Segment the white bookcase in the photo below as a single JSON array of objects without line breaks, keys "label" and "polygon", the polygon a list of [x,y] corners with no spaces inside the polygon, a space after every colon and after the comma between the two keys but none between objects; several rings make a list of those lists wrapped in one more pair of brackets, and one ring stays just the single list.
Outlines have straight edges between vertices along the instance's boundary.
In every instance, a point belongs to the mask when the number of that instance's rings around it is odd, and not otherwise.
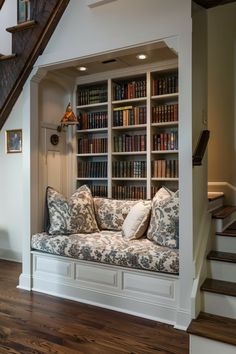
[{"label": "white bookcase", "polygon": [[85,183],[89,185],[94,195],[100,195],[119,199],[128,198],[134,199],[145,198],[150,199],[161,186],[165,185],[174,190],[178,190],[178,66],[176,61],[161,64],[138,67],[127,70],[119,70],[96,75],[88,75],[82,78],[78,78],[75,93],[76,110],[79,122],[76,132],[75,144],[76,148],[76,187]]}]

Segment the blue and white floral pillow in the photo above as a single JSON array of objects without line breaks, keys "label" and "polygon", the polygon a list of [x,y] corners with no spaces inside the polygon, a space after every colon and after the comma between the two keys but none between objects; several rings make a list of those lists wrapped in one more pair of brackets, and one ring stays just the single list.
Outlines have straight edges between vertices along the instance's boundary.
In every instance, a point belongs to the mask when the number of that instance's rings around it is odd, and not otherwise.
[{"label": "blue and white floral pillow", "polygon": [[178,190],[176,193],[172,193],[164,198],[159,198],[157,197],[153,199],[151,217],[149,227],[147,233],[147,238],[160,245],[171,248],[178,248],[179,244],[178,236],[179,232],[178,228],[179,214],[179,195]]},{"label": "blue and white floral pillow", "polygon": [[90,189],[85,185],[77,189],[73,195],[68,200],[62,195],[51,187],[47,187],[47,203],[49,215],[49,226],[48,233],[52,235],[58,235],[63,234],[65,235],[79,233],[91,233],[99,231],[96,221],[94,213],[93,198]]}]

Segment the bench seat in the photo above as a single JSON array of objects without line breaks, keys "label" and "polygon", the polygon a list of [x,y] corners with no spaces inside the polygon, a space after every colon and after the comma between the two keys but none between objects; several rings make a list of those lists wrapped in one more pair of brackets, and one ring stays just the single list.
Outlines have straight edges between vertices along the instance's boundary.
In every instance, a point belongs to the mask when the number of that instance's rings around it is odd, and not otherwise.
[{"label": "bench seat", "polygon": [[179,250],[160,246],[145,238],[129,241],[124,240],[120,231],[101,231],[96,233],[88,234],[56,235],[49,235],[46,233],[38,233],[32,236],[31,243],[31,249],[60,256],[64,256],[81,260],[91,261],[120,266],[151,271],[175,274],[179,274]]}]

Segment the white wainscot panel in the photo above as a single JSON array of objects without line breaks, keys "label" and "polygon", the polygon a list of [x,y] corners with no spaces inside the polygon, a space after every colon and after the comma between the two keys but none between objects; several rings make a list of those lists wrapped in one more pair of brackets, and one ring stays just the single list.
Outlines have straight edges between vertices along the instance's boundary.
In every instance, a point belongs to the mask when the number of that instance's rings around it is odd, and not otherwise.
[{"label": "white wainscot panel", "polygon": [[123,273],[123,289],[126,290],[142,294],[147,294],[156,297],[162,297],[170,299],[174,299],[175,293],[174,288],[175,290],[175,285],[173,280],[160,279],[153,277],[142,275],[127,273]]},{"label": "white wainscot panel", "polygon": [[38,255],[34,257],[34,272],[36,276],[38,275],[55,278],[60,277],[68,279],[72,279],[73,277],[73,263],[62,260],[56,259],[52,257],[51,258]]},{"label": "white wainscot panel", "polygon": [[75,279],[79,281],[80,282],[84,282],[96,285],[107,286],[117,287],[117,282],[118,272],[114,270],[111,270],[107,269],[97,266],[89,266],[80,264],[76,264],[75,277]]}]

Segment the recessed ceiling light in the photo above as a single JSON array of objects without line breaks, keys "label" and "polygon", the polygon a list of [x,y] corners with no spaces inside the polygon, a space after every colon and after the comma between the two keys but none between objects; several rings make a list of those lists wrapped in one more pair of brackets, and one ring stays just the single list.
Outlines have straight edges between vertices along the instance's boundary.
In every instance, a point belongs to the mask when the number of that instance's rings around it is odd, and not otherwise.
[{"label": "recessed ceiling light", "polygon": [[81,66],[77,68],[79,71],[86,71],[88,69],[84,66]]},{"label": "recessed ceiling light", "polygon": [[140,54],[136,56],[137,58],[138,59],[143,60],[147,58],[147,55],[145,54]]}]

